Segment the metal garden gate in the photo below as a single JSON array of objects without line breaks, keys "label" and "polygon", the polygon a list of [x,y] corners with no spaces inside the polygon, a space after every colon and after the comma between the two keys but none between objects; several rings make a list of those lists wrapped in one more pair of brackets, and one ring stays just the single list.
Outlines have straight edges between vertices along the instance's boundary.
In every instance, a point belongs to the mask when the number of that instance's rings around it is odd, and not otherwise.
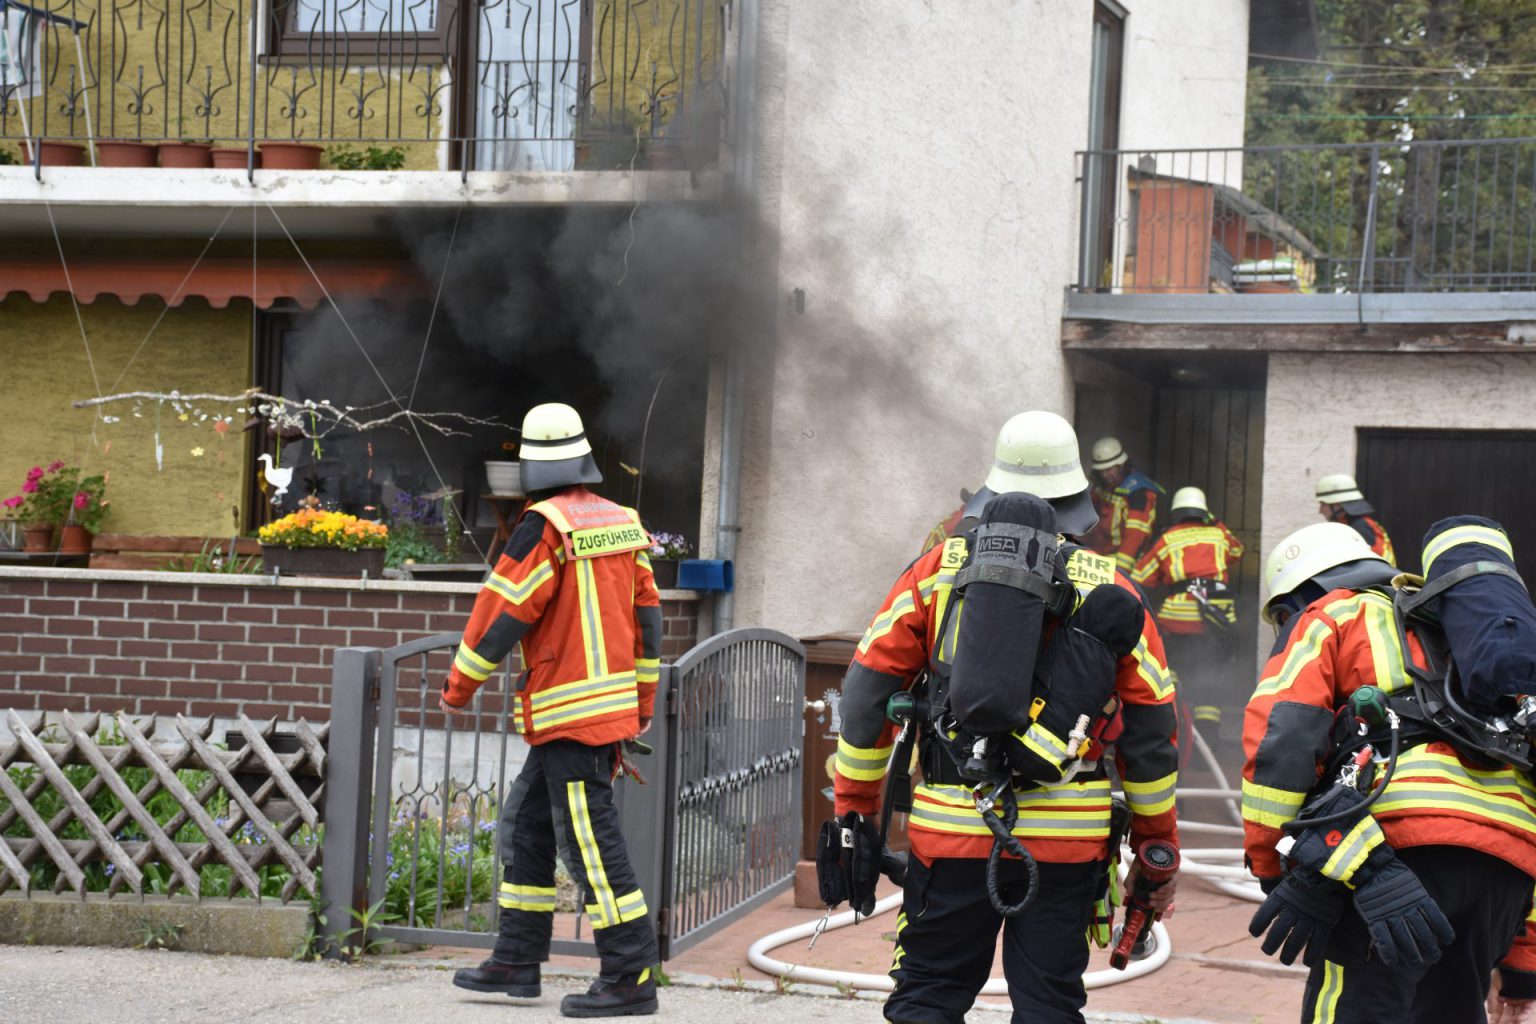
[{"label": "metal garden gate", "polygon": [[[490,947],[495,941],[498,911],[495,896],[502,872],[495,832],[500,804],[526,756],[527,746],[509,727],[516,673],[510,667],[486,680],[467,716],[449,720],[437,710],[437,697],[460,637],[442,633],[384,651],[352,647],[336,652],[323,892],[333,909],[327,928],[339,938],[368,910],[372,935],[404,941]],[[778,893],[791,882],[799,844],[799,796],[805,672],[803,648],[792,638],[770,630],[740,629],[709,639],[660,671],[656,725],[646,737],[655,754],[637,759],[648,785],[620,784],[615,794],[631,860],[656,919],[663,958],[669,958]],[[563,879],[553,952],[582,955],[594,954],[574,885]]]}]

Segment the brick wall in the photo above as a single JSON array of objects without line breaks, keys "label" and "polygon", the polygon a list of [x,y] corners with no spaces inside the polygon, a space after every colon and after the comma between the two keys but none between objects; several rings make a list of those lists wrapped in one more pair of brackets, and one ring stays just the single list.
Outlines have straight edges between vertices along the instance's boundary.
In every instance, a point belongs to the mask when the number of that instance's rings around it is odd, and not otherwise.
[{"label": "brick wall", "polygon": [[[435,633],[460,631],[478,590],[474,584],[331,580],[78,570],[0,568],[0,708],[232,716],[242,712],[256,718],[324,720],[328,715],[331,651],[342,646],[389,647]],[[663,603],[665,622],[664,660],[673,660],[696,642],[696,603],[690,594],[666,593]]]}]

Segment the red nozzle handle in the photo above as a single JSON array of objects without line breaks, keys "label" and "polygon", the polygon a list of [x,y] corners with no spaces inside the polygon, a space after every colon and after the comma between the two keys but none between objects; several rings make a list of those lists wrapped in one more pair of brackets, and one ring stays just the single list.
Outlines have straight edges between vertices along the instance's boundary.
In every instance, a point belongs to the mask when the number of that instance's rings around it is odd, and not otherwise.
[{"label": "red nozzle handle", "polygon": [[1171,880],[1178,870],[1180,859],[1179,850],[1171,844],[1160,840],[1145,840],[1135,853],[1138,867],[1136,885],[1127,898],[1125,923],[1118,942],[1109,959],[1112,969],[1125,970],[1133,949],[1151,926],[1154,915],[1148,902],[1151,892]]}]

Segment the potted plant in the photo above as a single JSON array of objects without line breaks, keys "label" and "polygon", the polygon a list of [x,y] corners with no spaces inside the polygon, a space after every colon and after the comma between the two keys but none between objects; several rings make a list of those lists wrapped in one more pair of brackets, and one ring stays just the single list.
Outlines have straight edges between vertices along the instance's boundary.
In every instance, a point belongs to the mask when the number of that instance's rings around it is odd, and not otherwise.
[{"label": "potted plant", "polygon": [[139,141],[111,139],[113,140],[97,140],[95,144],[99,166],[107,167],[149,168],[157,166],[158,145]]},{"label": "potted plant", "polygon": [[205,168],[213,166],[210,154],[211,140],[190,138],[187,134],[187,121],[183,118],[178,118],[177,125],[180,140],[162,142],[159,146],[160,166],[164,168]]},{"label": "potted plant", "polygon": [[70,484],[63,491],[67,496],[59,549],[61,553],[82,554],[90,552],[93,537],[100,532],[109,502],[105,499],[106,479],[104,475],[98,474],[76,481],[78,471],[71,468],[60,472],[60,482]]},{"label": "potted plant", "polygon": [[683,535],[665,532],[652,533],[652,545],[650,549],[651,567],[658,589],[675,589],[677,585],[679,561],[687,557],[691,551],[691,546]]},{"label": "potted plant", "polygon": [[520,464],[517,460],[519,445],[518,441],[504,441],[500,447],[502,456],[487,458],[485,462],[488,495],[500,497],[523,497],[524,493],[521,483]]},{"label": "potted plant", "polygon": [[264,566],[268,572],[294,575],[357,576],[365,573],[373,579],[382,575],[390,531],[385,525],[333,510],[304,508],[260,528],[258,533]]},{"label": "potted plant", "polygon": [[[41,166],[79,166],[85,162],[85,146],[77,143],[55,140],[36,140]],[[32,145],[34,140],[24,138],[20,143],[24,164],[34,163]]]},{"label": "potted plant", "polygon": [[28,471],[20,493],[0,502],[10,515],[21,523],[24,541],[23,550],[29,552],[47,552],[53,549],[52,539],[55,528],[65,520],[66,486],[72,491],[73,479],[64,480],[60,475],[66,464],[57,460],[46,468],[34,466]]},{"label": "potted plant", "polygon": [[262,155],[259,149],[253,152],[246,146],[216,146],[211,149],[212,166],[216,168],[233,169],[246,169],[250,160],[254,158],[254,168],[261,168],[263,164]]},{"label": "potted plant", "polygon": [[643,169],[646,163],[646,154],[651,142],[649,124],[639,113],[626,109],[602,113],[590,113],[578,122],[575,135],[576,147],[575,168],[585,170],[620,170]]},{"label": "potted plant", "polygon": [[296,139],[280,141],[263,141],[260,147],[263,158],[263,168],[271,170],[317,170],[325,148],[318,145],[304,143]]},{"label": "potted plant", "polygon": [[326,162],[330,168],[342,170],[400,170],[404,168],[406,156],[405,150],[397,145],[384,150],[370,145],[366,150],[360,151],[334,145],[326,150]]}]

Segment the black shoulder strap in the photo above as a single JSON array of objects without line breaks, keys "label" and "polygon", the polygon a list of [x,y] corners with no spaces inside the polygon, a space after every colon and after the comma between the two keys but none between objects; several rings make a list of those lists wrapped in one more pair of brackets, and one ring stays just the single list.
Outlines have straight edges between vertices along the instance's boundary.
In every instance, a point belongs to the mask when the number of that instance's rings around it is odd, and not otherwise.
[{"label": "black shoulder strap", "polygon": [[1467,563],[1427,583],[1416,594],[1404,595],[1401,607],[1404,615],[1410,616],[1451,587],[1471,577],[1486,574],[1503,575],[1514,579],[1524,589],[1528,589],[1519,573],[1513,568],[1498,562],[1484,560]]}]

